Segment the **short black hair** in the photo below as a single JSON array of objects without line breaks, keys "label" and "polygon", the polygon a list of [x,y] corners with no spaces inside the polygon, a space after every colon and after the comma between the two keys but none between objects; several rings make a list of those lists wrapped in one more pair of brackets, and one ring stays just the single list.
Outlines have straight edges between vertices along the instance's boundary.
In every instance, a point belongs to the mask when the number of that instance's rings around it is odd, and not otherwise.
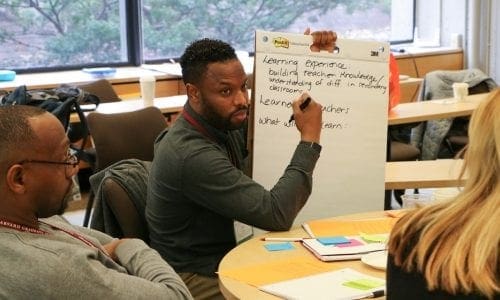
[{"label": "short black hair", "polygon": [[184,53],[180,59],[180,63],[182,71],[183,80],[185,84],[190,83],[194,84],[198,83],[206,71],[208,63],[223,62],[230,60],[237,59],[237,58],[234,48],[227,43],[220,40],[205,38],[193,42],[186,48]]},{"label": "short black hair", "polygon": [[48,112],[36,106],[20,105],[7,105],[5,106],[0,106],[0,165],[17,153],[32,144],[37,137],[29,122],[29,118],[37,117]]}]

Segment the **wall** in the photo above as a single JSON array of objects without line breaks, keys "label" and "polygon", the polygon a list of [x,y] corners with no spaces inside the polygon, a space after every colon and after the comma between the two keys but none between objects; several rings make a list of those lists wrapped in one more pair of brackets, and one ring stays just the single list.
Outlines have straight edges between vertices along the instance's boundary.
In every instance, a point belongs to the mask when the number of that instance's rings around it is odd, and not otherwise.
[{"label": "wall", "polygon": [[418,28],[419,40],[428,44],[436,40],[436,34],[438,34],[439,45],[444,46],[450,46],[452,41],[453,34],[461,34],[463,38],[463,47],[465,52],[464,59],[464,68],[478,68],[489,74],[495,81],[500,82],[500,63],[499,59],[500,51],[499,31],[500,5],[499,1],[495,0],[416,0],[416,27]]}]

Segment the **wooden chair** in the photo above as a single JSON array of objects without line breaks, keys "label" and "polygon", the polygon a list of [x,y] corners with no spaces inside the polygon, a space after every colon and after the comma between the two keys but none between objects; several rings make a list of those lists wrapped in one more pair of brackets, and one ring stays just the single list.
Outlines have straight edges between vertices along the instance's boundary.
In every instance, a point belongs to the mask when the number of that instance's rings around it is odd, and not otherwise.
[{"label": "wooden chair", "polygon": [[[91,113],[87,116],[88,124],[96,152],[95,172],[102,170],[116,162],[126,159],[134,158],[150,162],[153,158],[154,146],[154,142],[159,133],[163,131],[167,127],[165,118],[159,109],[155,107],[148,107],[137,111],[112,114],[106,114],[95,112]],[[93,196],[91,192],[87,206],[83,225],[88,226],[93,205]]]}]

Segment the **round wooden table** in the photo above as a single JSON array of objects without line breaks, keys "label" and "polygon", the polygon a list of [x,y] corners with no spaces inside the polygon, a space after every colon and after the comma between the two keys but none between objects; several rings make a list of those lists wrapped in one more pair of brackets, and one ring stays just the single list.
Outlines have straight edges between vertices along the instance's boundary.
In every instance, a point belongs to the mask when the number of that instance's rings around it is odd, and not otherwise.
[{"label": "round wooden table", "polygon": [[[255,265],[257,264],[281,260],[298,256],[311,257],[327,268],[331,268],[333,270],[341,268],[351,268],[363,273],[373,276],[385,279],[385,271],[376,269],[366,265],[359,260],[330,262],[322,262],[315,258],[312,253],[307,250],[298,242],[293,242],[295,249],[284,251],[269,251],[265,249],[264,242],[260,238],[267,237],[306,237],[307,235],[301,227],[296,227],[289,231],[285,232],[270,232],[260,236],[255,237],[239,245],[232,250],[224,257],[219,266],[219,273],[228,270]],[[277,297],[259,290],[255,287],[240,281],[219,274],[220,283],[220,287],[223,294],[227,299],[278,299]],[[367,219],[387,216],[384,211],[362,213],[335,217],[331,219],[343,219],[354,220]]]}]

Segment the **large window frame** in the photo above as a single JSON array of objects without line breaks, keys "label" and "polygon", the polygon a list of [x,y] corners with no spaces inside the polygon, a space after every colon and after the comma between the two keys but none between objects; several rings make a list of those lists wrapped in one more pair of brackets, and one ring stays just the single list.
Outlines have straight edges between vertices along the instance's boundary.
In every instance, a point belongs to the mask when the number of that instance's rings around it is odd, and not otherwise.
[{"label": "large window frame", "polygon": [[[143,42],[141,25],[142,23],[141,19],[142,11],[141,13],[142,4],[142,0],[118,0],[119,10],[121,46],[121,50],[122,62],[81,64],[61,66],[41,67],[24,68],[14,69],[18,74],[54,71],[76,70],[84,68],[105,67],[139,66],[143,64],[168,62],[173,60],[177,61],[179,57],[167,57],[159,59],[151,59],[145,60],[143,57]],[[411,43],[413,40],[413,33],[409,39],[395,41],[391,41],[391,44]],[[412,14],[413,18],[412,27],[415,27],[416,0],[413,0],[413,10]]]}]

